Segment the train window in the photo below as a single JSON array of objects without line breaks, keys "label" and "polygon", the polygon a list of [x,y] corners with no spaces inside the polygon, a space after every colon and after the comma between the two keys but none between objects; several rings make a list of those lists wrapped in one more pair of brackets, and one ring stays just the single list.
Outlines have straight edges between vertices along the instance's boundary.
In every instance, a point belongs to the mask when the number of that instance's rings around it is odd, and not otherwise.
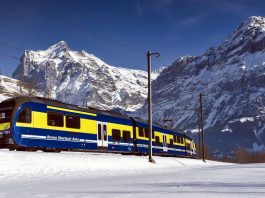
[{"label": "train window", "polygon": [[11,121],[12,111],[15,104],[15,101],[13,100],[11,101],[5,101],[0,104],[0,123],[10,122]]},{"label": "train window", "polygon": [[49,126],[53,126],[62,127],[64,126],[64,121],[63,117],[64,118],[62,114],[54,112],[48,112],[47,115],[47,123]]},{"label": "train window", "polygon": [[190,150],[191,148],[191,146],[188,142],[186,146],[187,148],[188,149]]},{"label": "train window", "polygon": [[179,136],[177,136],[177,143],[181,143],[181,137]]},{"label": "train window", "polygon": [[183,144],[184,144],[184,138],[182,137],[180,137],[180,143]]},{"label": "train window", "polygon": [[25,123],[31,123],[31,109],[27,107],[25,108],[21,111],[19,115],[18,122]]},{"label": "train window", "polygon": [[160,140],[158,136],[155,136],[155,144],[156,146],[160,146]]},{"label": "train window", "polygon": [[176,144],[177,141],[177,136],[175,135],[173,135],[173,139]]},{"label": "train window", "polygon": [[149,138],[149,129],[148,128],[144,128],[144,137]]},{"label": "train window", "polygon": [[126,142],[130,142],[130,137],[131,139],[130,135],[130,131],[124,131],[123,129],[123,141]]},{"label": "train window", "polygon": [[142,127],[139,127],[139,135],[140,137],[144,137],[144,132]]},{"label": "train window", "polygon": [[[143,130],[143,136],[142,137],[150,138],[149,137],[149,128],[142,128]],[[154,139],[154,130],[152,130],[152,139]]]},{"label": "train window", "polygon": [[175,146],[173,144],[173,139],[170,139],[170,147],[171,147]]},{"label": "train window", "polygon": [[115,142],[117,142],[121,140],[121,134],[120,130],[114,129],[112,129],[112,140]]},{"label": "train window", "polygon": [[71,128],[80,129],[80,117],[78,116],[66,115],[66,126],[67,128]]}]

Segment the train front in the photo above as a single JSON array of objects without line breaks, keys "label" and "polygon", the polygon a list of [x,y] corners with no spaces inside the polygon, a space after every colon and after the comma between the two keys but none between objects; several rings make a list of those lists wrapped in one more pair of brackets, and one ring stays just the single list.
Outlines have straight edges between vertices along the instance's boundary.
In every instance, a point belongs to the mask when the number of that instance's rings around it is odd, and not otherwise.
[{"label": "train front", "polygon": [[13,100],[7,100],[0,103],[0,148],[11,148],[14,144],[11,133],[11,130],[12,114],[15,104],[15,101]]}]

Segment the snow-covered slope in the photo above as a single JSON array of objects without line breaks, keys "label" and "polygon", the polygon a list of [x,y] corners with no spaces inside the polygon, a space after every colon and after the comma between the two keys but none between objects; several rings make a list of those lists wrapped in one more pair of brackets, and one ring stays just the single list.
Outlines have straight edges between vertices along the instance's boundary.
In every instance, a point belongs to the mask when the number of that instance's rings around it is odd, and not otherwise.
[{"label": "snow-covered slope", "polygon": [[[30,87],[27,84],[15,79],[0,75],[0,102],[11,97],[15,97],[25,95],[29,95],[29,91]],[[33,93],[34,91],[34,95],[36,95],[40,96],[42,95],[35,90],[32,90]]]},{"label": "snow-covered slope", "polygon": [[[91,181],[95,182],[100,178],[115,178],[115,176],[120,176],[130,180],[131,177],[137,175],[141,176],[145,174],[149,174],[168,173],[174,171],[178,171],[189,168],[223,165],[225,163],[215,162],[210,162],[205,163],[200,160],[190,159],[183,159],[159,157],[154,157],[157,163],[153,164],[148,162],[148,158],[145,156],[127,156],[115,154],[91,153],[72,153],[68,152],[56,153],[32,152],[20,152],[4,150],[0,149],[0,156],[1,161],[0,166],[0,197],[7,197],[2,193],[8,193],[9,197],[15,196],[13,192],[23,193],[22,197],[34,197],[35,191],[32,189],[27,191],[24,187],[29,187],[33,185],[44,184],[44,183],[52,185],[53,183],[57,183],[58,187],[67,181],[80,180],[86,180],[87,190],[93,190],[87,182],[91,179]],[[72,183],[74,188],[78,188],[78,183]],[[61,197],[60,195],[50,196],[53,197]],[[44,188],[36,187],[40,190]],[[71,198],[71,193],[67,195]],[[25,189],[19,192],[17,190]],[[45,192],[48,193],[49,189]],[[10,187],[14,186],[13,189]]]},{"label": "snow-covered slope", "polygon": [[[219,46],[208,49],[205,53],[198,57],[190,56],[180,58],[170,66],[162,71],[162,72],[154,82],[153,93],[154,120],[161,123],[165,119],[172,119],[175,127],[187,130],[196,129],[198,126],[198,117],[196,112],[187,109],[198,107],[199,103],[199,94],[203,92],[204,113],[204,117],[206,132],[206,144],[212,147],[225,151],[230,151],[239,146],[261,148],[265,141],[265,71],[265,18],[261,17],[251,17],[245,21]],[[147,104],[138,115],[145,115],[147,111]],[[251,119],[243,119],[246,117],[251,117]]]},{"label": "snow-covered slope", "polygon": [[[18,66],[13,75],[14,78],[22,80],[27,80],[32,83],[37,84],[40,89],[45,93],[46,97],[49,97],[69,103],[84,106],[90,106],[102,109],[121,109],[127,111],[134,111],[137,109],[141,108],[147,96],[147,73],[143,71],[110,66],[95,56],[84,51],[72,51],[68,46],[66,42],[62,41],[44,50],[36,51],[26,50],[23,56],[22,62]],[[158,73],[153,73],[153,80],[157,77]]]},{"label": "snow-covered slope", "polygon": [[121,198],[136,197],[146,198],[153,197],[165,197],[169,198],[182,197],[192,198],[207,197],[264,197],[265,192],[263,171],[265,167],[265,164],[251,164],[247,165],[231,164],[209,161],[205,163],[200,160],[164,157],[154,157],[157,163],[153,164],[148,162],[148,157],[144,156],[129,156],[114,154],[90,153],[66,153],[20,152],[0,150],[0,197],[51,197],[69,198],[76,197],[87,197],[91,198],[98,197],[106,198],[111,197],[117,197]]},{"label": "snow-covered slope", "polygon": [[6,149],[0,149],[0,159],[2,159],[0,165],[0,186],[5,183],[12,183],[18,178],[22,178],[25,180],[38,181],[43,178],[53,179],[55,175],[59,177],[71,176],[72,178],[98,176],[129,174],[133,174],[134,172],[143,173],[147,171],[153,172],[168,169],[174,170],[172,169],[188,166],[188,167],[197,166],[201,167],[209,165],[222,165],[227,163],[215,162],[210,161],[205,164],[202,160],[192,159],[182,159],[166,157],[161,157],[155,156],[154,158],[156,162],[155,164],[149,163],[147,156],[141,156],[125,155],[106,153],[64,152],[59,153],[31,152],[10,151]]}]

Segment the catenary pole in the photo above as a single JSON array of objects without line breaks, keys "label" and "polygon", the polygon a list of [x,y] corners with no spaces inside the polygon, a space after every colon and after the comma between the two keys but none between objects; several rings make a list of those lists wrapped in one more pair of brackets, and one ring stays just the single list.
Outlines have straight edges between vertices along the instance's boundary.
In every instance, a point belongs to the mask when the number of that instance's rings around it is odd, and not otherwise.
[{"label": "catenary pole", "polygon": [[205,163],[205,150],[204,139],[204,135],[203,120],[203,112],[202,99],[202,95],[200,92],[200,113],[201,129],[201,137],[202,143],[201,141],[202,145],[202,158]]},{"label": "catenary pole", "polygon": [[200,160],[201,156],[201,132],[200,127],[201,129],[200,124],[201,126],[200,121],[200,111],[199,110],[197,111],[198,115],[198,156]]},{"label": "catenary pole", "polygon": [[147,54],[148,72],[148,114],[149,132],[149,162],[154,163],[156,163],[155,162],[152,156],[152,95],[151,90],[152,92],[151,71],[151,56],[153,55],[157,55],[158,58],[159,54],[160,53],[151,53],[151,51],[148,51]]}]

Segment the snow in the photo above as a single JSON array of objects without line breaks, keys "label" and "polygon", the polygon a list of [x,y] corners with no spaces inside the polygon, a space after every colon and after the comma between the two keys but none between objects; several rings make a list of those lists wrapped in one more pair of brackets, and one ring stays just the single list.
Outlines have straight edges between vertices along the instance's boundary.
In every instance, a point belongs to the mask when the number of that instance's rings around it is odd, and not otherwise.
[{"label": "snow", "polygon": [[234,131],[228,126],[225,127],[225,128],[220,131],[223,132],[230,132],[230,133]]},{"label": "snow", "polygon": [[259,67],[259,66],[263,66],[264,60],[265,62],[264,52],[258,52],[254,53],[251,54],[251,53],[246,54],[244,58],[243,57],[244,63],[244,68],[250,70],[248,69],[253,69]]},{"label": "snow", "polygon": [[241,118],[240,121],[241,122],[243,123],[248,121],[253,122],[254,121],[254,117],[243,117],[245,118]]},{"label": "snow", "polygon": [[[4,100],[9,99],[9,98],[21,95],[28,95],[28,89],[26,89],[24,85],[22,85],[20,81],[3,75],[0,75],[0,86],[1,90],[0,97],[0,102]],[[41,94],[36,92],[36,90],[34,90],[35,95],[40,96],[41,96]],[[20,87],[21,85],[21,89]]]},{"label": "snow", "polygon": [[[127,156],[118,154],[98,153],[68,152],[55,153],[33,152],[28,152],[10,151],[3,149],[5,150],[0,150],[0,159],[2,159],[0,165],[0,183],[8,183],[13,182],[20,177],[26,180],[39,180],[39,178],[54,178],[55,175],[59,177],[64,177],[68,175],[72,177],[80,177],[101,176],[134,173],[134,172],[143,173],[148,170],[153,171],[160,171],[166,168],[169,169],[173,169],[177,167],[190,166],[205,166],[206,164],[201,161],[192,159],[180,159],[176,158],[154,157],[157,162],[156,164],[146,163],[148,161],[146,156]],[[221,163],[213,162],[208,163],[215,165]]]},{"label": "snow", "polygon": [[243,123],[248,122],[254,122],[255,121],[255,117],[241,117],[243,118],[235,119],[228,122],[230,123],[239,122]]},{"label": "snow", "polygon": [[190,132],[193,133],[198,133],[199,131],[199,129],[197,128],[193,129],[191,129]]},{"label": "snow", "polygon": [[246,165],[232,164],[209,161],[205,163],[200,160],[192,159],[161,157],[154,157],[157,163],[153,164],[149,163],[146,156],[125,156],[117,154],[87,153],[75,153],[65,152],[61,153],[25,152],[20,152],[0,150],[0,158],[2,159],[0,165],[0,197],[93,197],[197,197],[263,197],[265,192],[264,176],[265,164],[252,164]]}]

